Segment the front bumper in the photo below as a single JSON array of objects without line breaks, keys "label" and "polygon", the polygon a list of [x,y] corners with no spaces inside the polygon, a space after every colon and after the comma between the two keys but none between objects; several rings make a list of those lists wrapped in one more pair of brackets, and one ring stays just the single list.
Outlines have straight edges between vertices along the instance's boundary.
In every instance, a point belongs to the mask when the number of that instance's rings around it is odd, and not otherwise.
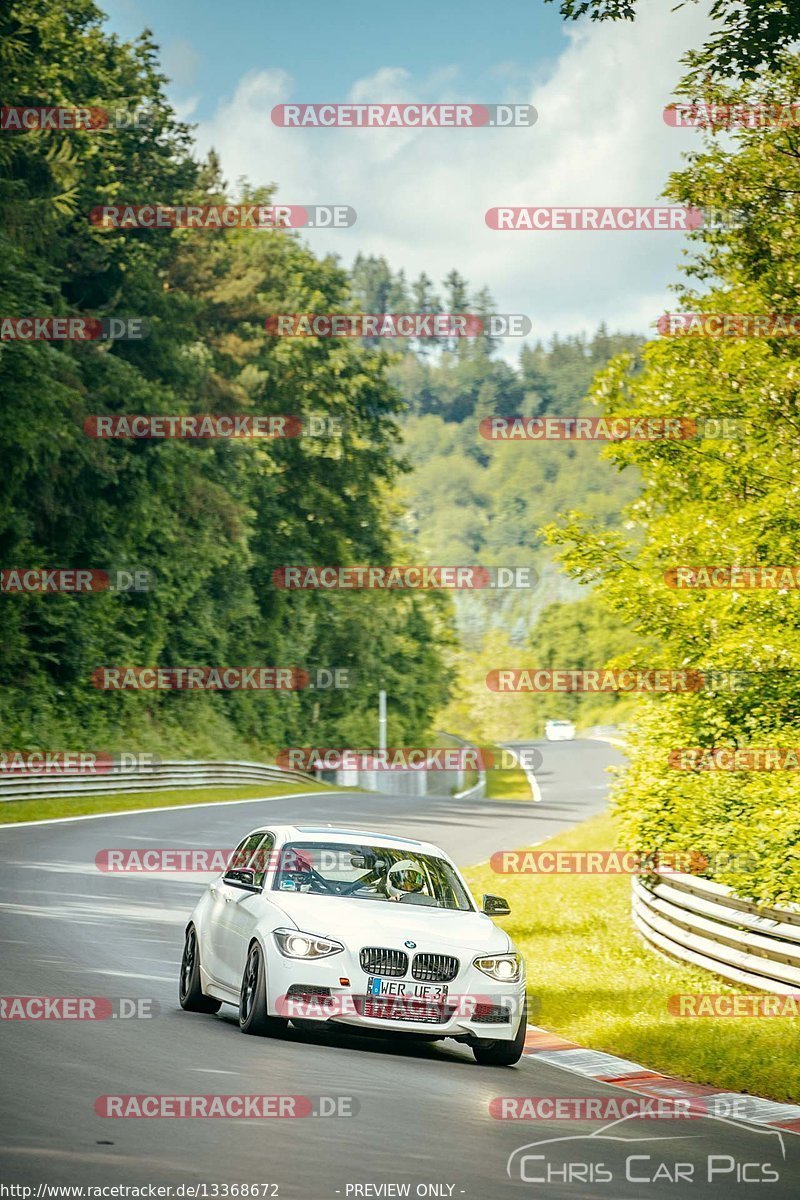
[{"label": "front bumper", "polygon": [[[427,1037],[510,1040],[516,1036],[525,1001],[525,979],[512,983],[498,983],[472,966],[473,951],[461,964],[457,976],[446,984],[447,998],[436,998],[420,990],[440,987],[435,984],[420,984],[409,976],[386,980],[398,989],[394,997],[369,995],[369,978],[348,950],[321,960],[288,960],[275,951],[269,955],[267,978],[267,1002],[270,1013],[291,1019],[343,1025],[393,1034],[419,1034]],[[508,1021],[497,1021],[499,1008],[507,1010]],[[393,1015],[380,1015],[388,1009]]]}]

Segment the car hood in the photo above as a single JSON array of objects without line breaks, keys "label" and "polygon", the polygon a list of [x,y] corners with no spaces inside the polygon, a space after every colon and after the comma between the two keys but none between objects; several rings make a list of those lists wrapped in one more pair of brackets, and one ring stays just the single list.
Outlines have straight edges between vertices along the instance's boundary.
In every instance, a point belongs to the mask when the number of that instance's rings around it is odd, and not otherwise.
[{"label": "car hood", "polygon": [[400,949],[406,940],[416,941],[418,949],[444,953],[454,950],[503,953],[513,945],[507,935],[484,914],[427,908],[417,905],[301,894],[272,893],[271,899],[298,929],[343,941],[352,950],[367,945],[381,945]]}]

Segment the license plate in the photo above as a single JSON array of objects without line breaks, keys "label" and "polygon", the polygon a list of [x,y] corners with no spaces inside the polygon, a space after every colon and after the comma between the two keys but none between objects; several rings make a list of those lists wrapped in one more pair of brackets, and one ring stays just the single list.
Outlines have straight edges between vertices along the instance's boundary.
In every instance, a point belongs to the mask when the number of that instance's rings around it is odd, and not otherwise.
[{"label": "license plate", "polygon": [[446,1000],[448,993],[448,986],[441,984],[420,984],[407,981],[400,981],[375,977],[368,977],[367,991],[369,995],[374,996],[400,997],[410,999],[422,999],[440,1001]]}]

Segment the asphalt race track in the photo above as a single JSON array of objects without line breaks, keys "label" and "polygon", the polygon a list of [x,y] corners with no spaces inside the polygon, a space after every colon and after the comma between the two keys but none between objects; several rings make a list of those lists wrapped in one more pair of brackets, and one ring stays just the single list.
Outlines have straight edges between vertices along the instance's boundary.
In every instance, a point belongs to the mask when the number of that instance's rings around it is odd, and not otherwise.
[{"label": "asphalt race track", "polygon": [[[245,1038],[226,1004],[217,1016],[185,1015],[177,1004],[177,975],[185,921],[207,878],[184,874],[104,875],[94,866],[96,852],[111,847],[232,847],[247,830],[267,821],[314,820],[415,836],[441,844],[462,866],[487,860],[494,851],[533,844],[603,808],[607,779],[604,769],[619,753],[600,742],[542,744],[539,804],[462,799],[401,799],[355,793],[228,804],[0,828],[0,954],[3,995],[155,998],[161,1011],[151,1019],[87,1021],[2,1021],[2,1123],[0,1127],[0,1183],[38,1184],[127,1185],[177,1185],[209,1185],[193,1195],[224,1196],[212,1184],[271,1184],[257,1195],[316,1200],[338,1197],[421,1195],[490,1200],[501,1195],[593,1198],[796,1197],[800,1192],[800,1138],[718,1120],[629,1121],[599,1137],[596,1122],[495,1121],[487,1110],[492,1098],[505,1095],[567,1097],[620,1095],[613,1088],[528,1058],[515,1068],[478,1067],[467,1047],[289,1031],[282,1039]],[[111,1119],[94,1115],[94,1099],[106,1093],[352,1095],[359,1105],[358,1115],[285,1119]],[[574,1140],[531,1149],[507,1167],[510,1154],[528,1143],[567,1137]],[[529,987],[535,993],[536,962],[528,961]],[[709,1155],[718,1174],[706,1183]]]}]

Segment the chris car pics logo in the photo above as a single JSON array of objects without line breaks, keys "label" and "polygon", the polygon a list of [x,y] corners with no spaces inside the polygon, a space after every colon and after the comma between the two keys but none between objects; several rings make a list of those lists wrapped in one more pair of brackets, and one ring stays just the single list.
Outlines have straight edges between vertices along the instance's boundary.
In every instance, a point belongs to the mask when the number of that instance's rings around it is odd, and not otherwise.
[{"label": "chris car pics logo", "polygon": [[[619,1200],[622,1195],[640,1198],[642,1193],[637,1189],[658,1184],[668,1194],[682,1199],[694,1185],[699,1185],[698,1194],[707,1194],[704,1185],[757,1184],[773,1183],[780,1180],[787,1156],[783,1134],[777,1130],[758,1129],[721,1116],[716,1117],[713,1133],[671,1133],[660,1136],[644,1136],[626,1122],[638,1119],[634,1114],[612,1122],[591,1133],[541,1139],[518,1147],[507,1159],[507,1176],[525,1184],[569,1187],[573,1196],[575,1184],[609,1185],[608,1199]],[[720,1125],[727,1125],[741,1133],[757,1134],[758,1143],[732,1153],[718,1149]],[[701,1153],[669,1145],[675,1141],[695,1143],[700,1140],[704,1143]],[[730,1137],[725,1145],[738,1145]]]}]

